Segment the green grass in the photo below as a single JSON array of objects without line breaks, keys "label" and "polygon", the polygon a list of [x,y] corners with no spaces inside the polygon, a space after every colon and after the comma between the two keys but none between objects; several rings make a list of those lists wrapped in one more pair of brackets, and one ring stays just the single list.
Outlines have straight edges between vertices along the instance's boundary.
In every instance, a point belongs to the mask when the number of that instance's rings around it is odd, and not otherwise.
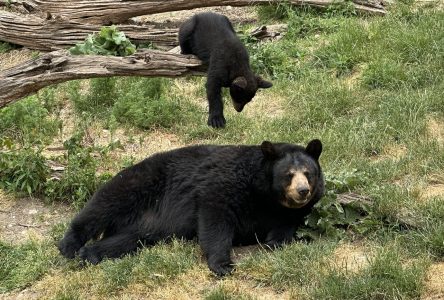
[{"label": "green grass", "polygon": [[[287,35],[279,41],[259,43],[244,36],[254,69],[264,77],[273,80],[274,88],[260,92],[241,114],[234,112],[228,93],[224,90],[226,129],[216,130],[207,126],[205,79],[198,77],[177,79],[145,78],[112,78],[73,82],[49,89],[0,111],[0,144],[3,152],[29,147],[28,159],[3,159],[19,170],[1,182],[13,182],[11,190],[20,190],[24,178],[33,178],[40,173],[28,161],[36,162],[35,147],[49,144],[60,128],[55,117],[68,98],[73,105],[78,123],[83,125],[66,146],[71,147],[68,157],[60,158],[71,170],[58,182],[49,182],[37,176],[42,189],[54,197],[67,199],[79,208],[100,183],[97,167],[105,167],[110,161],[125,166],[134,162],[122,154],[122,149],[85,147],[80,133],[86,134],[90,120],[99,120],[104,128],[112,132],[122,128],[134,128],[140,135],[132,141],[158,134],[173,135],[180,143],[257,144],[264,140],[283,141],[303,144],[314,138],[320,138],[325,146],[320,160],[326,174],[329,193],[298,236],[316,238],[311,242],[299,241],[276,251],[258,250],[240,259],[233,276],[219,281],[210,275],[196,244],[176,241],[140,251],[137,255],[106,261],[97,266],[78,267],[78,262],[61,259],[52,243],[45,242],[12,246],[2,243],[1,264],[8,266],[0,271],[0,288],[2,292],[30,286],[49,298],[62,299],[122,297],[126,295],[159,295],[159,289],[169,296],[188,295],[187,286],[194,287],[192,297],[211,299],[254,299],[266,292],[277,297],[282,294],[299,299],[418,299],[425,291],[425,275],[430,264],[442,261],[444,257],[444,194],[425,197],[432,186],[443,185],[444,157],[442,134],[444,128],[444,13],[434,8],[412,7],[408,0],[392,5],[390,14],[383,17],[358,16],[349,5],[338,5],[324,12],[307,9],[291,9],[285,5],[259,8],[261,23],[288,23]],[[373,202],[359,219],[348,219],[335,204],[337,193],[352,192],[369,197]],[[367,257],[367,264],[354,271],[345,268],[335,259],[341,243],[359,245]],[[62,234],[66,224],[58,224],[50,234],[56,241]],[[441,136],[432,130],[431,122],[440,126]],[[244,33],[250,28],[242,26]]]},{"label": "green grass", "polygon": [[39,279],[52,268],[56,267],[60,260],[60,257],[54,247],[53,248],[49,242],[41,243],[29,241],[19,246],[12,246],[3,242],[0,242],[0,265],[2,266],[0,269],[0,293],[19,288],[23,288],[31,284],[35,281]]}]

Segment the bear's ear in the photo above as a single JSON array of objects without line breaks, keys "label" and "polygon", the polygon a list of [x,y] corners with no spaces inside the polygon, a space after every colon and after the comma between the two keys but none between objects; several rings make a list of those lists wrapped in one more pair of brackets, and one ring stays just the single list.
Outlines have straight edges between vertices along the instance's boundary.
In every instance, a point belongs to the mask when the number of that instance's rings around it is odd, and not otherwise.
[{"label": "bear's ear", "polygon": [[268,159],[275,159],[277,156],[276,150],[271,142],[267,141],[263,141],[261,145],[261,149],[265,158]]},{"label": "bear's ear", "polygon": [[236,77],[231,84],[231,85],[241,89],[245,89],[247,86],[247,81],[245,77]]},{"label": "bear's ear", "polygon": [[272,87],[274,85],[270,82],[265,80],[259,76],[256,76],[256,80],[257,82],[258,88],[262,88],[264,89]]},{"label": "bear's ear", "polygon": [[311,140],[306,147],[305,151],[313,158],[316,160],[318,160],[321,154],[322,150],[322,144],[320,140],[318,139],[313,139],[315,140]]}]

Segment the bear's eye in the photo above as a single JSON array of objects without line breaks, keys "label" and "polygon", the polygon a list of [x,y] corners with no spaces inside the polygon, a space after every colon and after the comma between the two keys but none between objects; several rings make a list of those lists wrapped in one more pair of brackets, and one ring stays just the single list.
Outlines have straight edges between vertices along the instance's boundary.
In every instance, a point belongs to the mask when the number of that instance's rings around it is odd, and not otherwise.
[{"label": "bear's eye", "polygon": [[293,174],[291,173],[287,173],[286,176],[287,179],[290,180],[293,178]]},{"label": "bear's eye", "polygon": [[310,173],[307,171],[306,170],[303,174],[305,175],[303,176],[309,177]]}]

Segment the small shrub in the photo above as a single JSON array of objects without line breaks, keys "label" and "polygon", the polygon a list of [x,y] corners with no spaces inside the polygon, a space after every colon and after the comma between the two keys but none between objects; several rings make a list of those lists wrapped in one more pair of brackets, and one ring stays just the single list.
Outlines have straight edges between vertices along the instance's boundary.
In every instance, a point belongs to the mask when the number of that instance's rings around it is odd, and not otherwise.
[{"label": "small shrub", "polygon": [[73,204],[77,209],[81,208],[94,193],[100,185],[110,178],[110,174],[104,174],[100,176],[96,176],[96,160],[92,157],[92,147],[83,147],[80,143],[83,138],[83,132],[79,132],[64,143],[64,147],[68,150],[64,158],[67,164],[61,178],[54,178],[47,181],[45,188],[45,198],[50,201],[65,201]]},{"label": "small shrub", "polygon": [[0,152],[0,187],[6,191],[15,193],[21,195],[38,196],[44,193],[46,179],[49,173],[49,169],[44,158],[38,150],[36,151],[32,149],[27,148],[14,151],[15,152],[9,151]]}]

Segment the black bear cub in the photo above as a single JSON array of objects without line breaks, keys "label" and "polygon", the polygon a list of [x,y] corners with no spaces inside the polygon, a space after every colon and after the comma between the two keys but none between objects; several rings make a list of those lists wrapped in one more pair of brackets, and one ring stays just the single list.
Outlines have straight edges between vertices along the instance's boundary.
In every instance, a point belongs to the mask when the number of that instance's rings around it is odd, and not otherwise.
[{"label": "black bear cub", "polygon": [[[142,245],[152,245],[161,240],[168,240],[174,237],[188,239],[197,238],[211,270],[221,276],[232,271],[230,253],[233,245],[246,245],[261,242],[274,248],[291,241],[297,227],[324,193],[324,180],[318,160],[323,147],[319,140],[311,140],[305,148],[294,144],[264,142],[259,146],[224,146],[204,145],[187,147],[153,155],[139,163],[120,172],[94,194],[92,198],[74,219],[58,247],[61,253],[68,258],[73,258],[76,254],[85,260],[95,264],[106,258],[115,258],[134,251]],[[85,245],[91,238],[96,241]]]},{"label": "black bear cub", "polygon": [[249,56],[247,50],[237,36],[228,18],[225,16],[213,13],[201,13],[194,16],[183,23],[179,30],[179,43],[183,54],[194,54],[208,66],[206,89],[209,103],[209,112],[208,125],[216,128],[223,127],[226,123],[223,113],[223,104],[221,94],[221,87],[229,87],[234,107],[237,112],[241,112],[246,104],[250,102],[259,88],[268,88],[273,85],[269,82],[252,73],[249,62]]}]

